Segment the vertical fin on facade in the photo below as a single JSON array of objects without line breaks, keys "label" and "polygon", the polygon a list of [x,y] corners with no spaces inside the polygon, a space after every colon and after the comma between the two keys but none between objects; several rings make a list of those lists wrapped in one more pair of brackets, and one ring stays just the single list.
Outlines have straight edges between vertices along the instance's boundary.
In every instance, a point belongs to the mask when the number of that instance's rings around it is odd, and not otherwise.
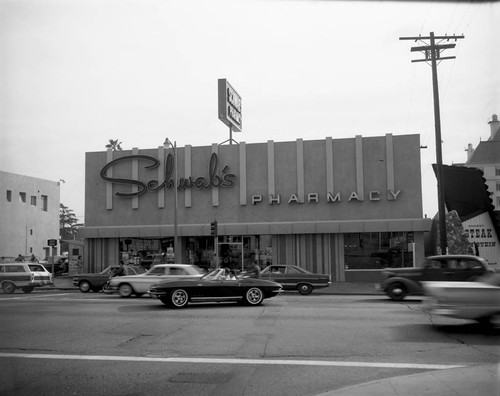
[{"label": "vertical fin on facade", "polygon": [[305,203],[305,190],[304,167],[304,148],[303,139],[300,138],[296,140],[296,144],[297,176],[297,197],[300,203]]},{"label": "vertical fin on facade", "polygon": [[[184,179],[189,180],[192,175],[192,146],[190,145],[186,145],[185,147],[184,154],[185,152],[184,165],[185,172]],[[184,189],[184,198],[185,196],[184,203],[186,208],[190,208],[192,205],[192,189],[190,188],[186,188],[188,189]]]},{"label": "vertical fin on facade", "polygon": [[387,197],[390,201],[394,199],[390,191],[395,191],[395,180],[394,159],[393,134],[386,134],[386,166],[387,190]]},{"label": "vertical fin on facade", "polygon": [[239,147],[239,170],[240,176],[239,180],[240,188],[240,205],[244,206],[247,205],[247,177],[246,170],[247,172],[246,163],[246,146],[245,142],[240,142]]},{"label": "vertical fin on facade", "polygon": [[[158,168],[158,179],[159,183],[162,183],[165,179],[165,150],[164,146],[159,146],[158,149],[157,158],[159,159],[160,165]],[[157,191],[158,207],[161,209],[165,207],[165,189],[163,188]]]},{"label": "vertical fin on facade", "polygon": [[[112,210],[113,208],[113,184],[109,182],[106,182],[106,209],[108,210]],[[113,158],[113,151],[109,148],[106,153],[106,163],[112,162]],[[106,175],[109,177],[113,177],[113,168],[111,167],[106,171]]]},{"label": "vertical fin on facade", "polygon": [[327,137],[325,141],[326,155],[326,184],[327,194],[333,194],[334,190],[333,161],[333,141],[331,137]]},{"label": "vertical fin on facade", "polygon": [[[135,158],[132,162],[132,179],[135,180],[139,180],[139,160]],[[133,197],[131,201],[132,207],[132,209],[138,209],[139,207],[139,199],[137,196]],[[135,193],[139,191],[139,187],[137,185],[133,185],[131,189],[133,193]],[[135,148],[132,148],[132,155],[138,155],[139,152],[137,147],[133,147]]]},{"label": "vertical fin on facade", "polygon": [[270,140],[267,143],[267,159],[268,171],[267,169],[268,177],[268,195],[274,198],[276,193],[275,180],[275,164],[274,141]]},{"label": "vertical fin on facade", "polygon": [[355,155],[356,163],[356,184],[358,200],[360,201],[364,201],[364,182],[363,159],[363,144],[361,135],[356,135],[355,139],[356,143],[356,151]]},{"label": "vertical fin on facade", "polygon": [[[212,187],[212,206],[219,206],[219,188],[215,187]],[[217,143],[213,143],[215,144],[212,144],[212,153],[214,153],[218,155],[218,150],[219,146]]]}]

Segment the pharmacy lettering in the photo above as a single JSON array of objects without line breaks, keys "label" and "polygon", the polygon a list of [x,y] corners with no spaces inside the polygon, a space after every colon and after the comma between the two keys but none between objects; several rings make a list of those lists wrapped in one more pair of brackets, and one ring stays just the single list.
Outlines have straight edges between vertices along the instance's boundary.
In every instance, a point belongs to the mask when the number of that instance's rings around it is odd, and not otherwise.
[{"label": "pharmacy lettering", "polygon": [[[125,178],[116,178],[107,176],[107,171],[118,163],[129,162],[136,160],[145,161],[151,164],[144,167],[147,169],[154,169],[160,166],[160,161],[152,156],[142,155],[133,155],[115,159],[107,164],[101,169],[100,174],[101,178],[111,183],[118,184],[136,186],[138,191],[130,192],[116,192],[114,196],[122,198],[131,198],[140,196],[148,191],[153,192],[159,191],[163,188],[172,189],[175,185],[173,177],[174,171],[174,159],[172,154],[168,154],[165,165],[165,179],[160,183],[157,179],[152,179],[148,181],[143,181]],[[218,169],[219,165],[218,157],[216,153],[212,153],[209,163],[208,170],[208,178],[203,176],[182,178],[178,179],[177,190],[196,189],[206,190],[211,188],[228,187],[234,186],[237,178],[236,174],[229,173],[229,166],[225,165],[220,173]]]}]

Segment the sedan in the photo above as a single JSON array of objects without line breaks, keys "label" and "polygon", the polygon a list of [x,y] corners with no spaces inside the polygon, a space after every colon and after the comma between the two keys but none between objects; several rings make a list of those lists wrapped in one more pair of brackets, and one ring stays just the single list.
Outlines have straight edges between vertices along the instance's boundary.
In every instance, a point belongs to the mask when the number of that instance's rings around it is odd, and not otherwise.
[{"label": "sedan", "polygon": [[156,298],[160,299],[162,303],[172,308],[183,308],[190,302],[214,302],[237,301],[248,305],[255,306],[261,304],[263,300],[278,295],[282,290],[281,284],[261,279],[244,277],[232,278],[227,277],[226,270],[222,268],[218,268],[199,279],[176,281],[165,281],[154,284],[149,290],[149,294]]},{"label": "sedan", "polygon": [[154,266],[147,272],[139,275],[135,275],[116,277],[110,279],[109,287],[112,292],[117,292],[122,297],[129,297],[133,294],[140,296],[148,292],[150,286],[162,280],[196,279],[201,278],[204,274],[201,269],[194,265],[180,264],[159,264]]},{"label": "sedan", "polygon": [[425,293],[428,297],[424,308],[432,314],[464,319],[469,319],[477,321],[481,323],[490,323],[496,325],[500,325],[500,274],[495,273],[485,275],[473,282],[424,282],[424,289]]},{"label": "sedan", "polygon": [[289,265],[271,265],[262,270],[261,275],[262,279],[270,280],[281,284],[284,290],[296,290],[303,295],[309,295],[314,289],[330,287],[331,283],[331,277],[327,274],[315,274],[297,266]]},{"label": "sedan", "polygon": [[[120,267],[118,266],[110,266],[98,273],[91,273],[79,274],[73,277],[73,285],[78,287],[82,293],[86,293],[91,290],[95,292],[99,292],[108,281],[116,272]],[[136,275],[146,272],[142,267],[129,265],[123,265],[125,275]]]}]

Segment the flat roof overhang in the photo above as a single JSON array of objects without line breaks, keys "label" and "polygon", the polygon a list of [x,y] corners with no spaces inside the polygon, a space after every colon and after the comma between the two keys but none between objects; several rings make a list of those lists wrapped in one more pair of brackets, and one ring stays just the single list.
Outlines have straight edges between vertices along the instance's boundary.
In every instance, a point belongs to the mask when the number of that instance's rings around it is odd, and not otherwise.
[{"label": "flat roof overhang", "polygon": [[[270,235],[293,234],[334,234],[380,232],[430,232],[433,219],[427,218],[419,219],[362,220],[352,221],[316,221],[294,222],[238,223],[239,224],[218,223],[218,235]],[[85,227],[81,230],[84,238],[111,238],[130,237],[147,238],[170,237],[174,236],[174,228],[173,224],[163,225],[117,226],[105,226]],[[177,230],[178,236],[210,236],[210,224],[193,224],[189,225],[179,224]]]}]

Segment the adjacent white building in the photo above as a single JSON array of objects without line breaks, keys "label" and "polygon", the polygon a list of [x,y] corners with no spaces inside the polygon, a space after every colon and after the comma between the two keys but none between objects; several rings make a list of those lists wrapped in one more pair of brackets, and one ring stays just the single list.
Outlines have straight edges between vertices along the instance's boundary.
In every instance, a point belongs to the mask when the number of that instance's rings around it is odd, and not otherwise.
[{"label": "adjacent white building", "polygon": [[51,255],[50,248],[47,244],[49,239],[59,240],[59,222],[60,186],[57,182],[0,171],[0,257],[11,257],[20,255],[27,256],[34,255],[41,258]]},{"label": "adjacent white building", "polygon": [[472,167],[480,169],[483,171],[493,204],[496,211],[500,211],[500,126],[500,122],[497,115],[495,113],[489,123],[491,132],[488,140],[480,142],[478,146],[474,149],[471,143],[469,144],[467,150],[467,161],[464,165],[468,167]]}]

